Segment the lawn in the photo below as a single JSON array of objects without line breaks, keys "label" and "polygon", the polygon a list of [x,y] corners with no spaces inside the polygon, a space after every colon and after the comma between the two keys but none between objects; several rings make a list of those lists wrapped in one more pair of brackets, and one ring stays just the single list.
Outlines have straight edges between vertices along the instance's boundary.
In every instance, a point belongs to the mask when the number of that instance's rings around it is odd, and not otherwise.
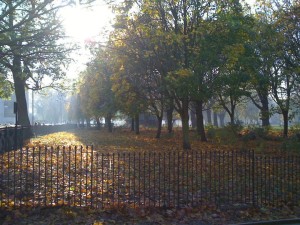
[{"label": "lawn", "polygon": [[[160,139],[155,138],[156,131],[153,129],[142,129],[139,135],[137,135],[127,129],[116,128],[112,134],[105,130],[83,129],[74,130],[67,132],[61,132],[33,138],[26,145],[30,147],[39,145],[44,146],[61,146],[80,145],[84,146],[89,145],[93,145],[96,150],[100,152],[134,152],[155,151],[159,152],[170,151],[182,151],[182,139],[181,130],[177,129],[170,135],[164,130]],[[208,142],[201,142],[199,136],[191,129],[190,134],[191,145],[193,150],[242,150],[240,149],[254,150],[255,153],[264,154],[300,153],[300,141],[292,133],[290,139],[285,139],[281,138],[281,130],[276,129],[265,132],[260,130],[253,130],[245,129],[236,134],[229,127],[220,129],[212,128],[207,129]]]}]

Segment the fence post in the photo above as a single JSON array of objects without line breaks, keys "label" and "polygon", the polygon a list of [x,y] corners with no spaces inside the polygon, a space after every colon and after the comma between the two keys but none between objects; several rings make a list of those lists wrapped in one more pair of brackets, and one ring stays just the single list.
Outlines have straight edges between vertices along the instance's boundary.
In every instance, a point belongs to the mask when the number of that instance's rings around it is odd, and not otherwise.
[{"label": "fence post", "polygon": [[14,142],[13,146],[14,150],[16,150],[18,145],[17,142],[17,135],[18,137],[17,130],[17,124],[15,125],[14,134]]},{"label": "fence post", "polygon": [[25,127],[21,126],[20,131],[20,137],[18,138],[18,142],[17,143],[18,147],[16,148],[22,148],[23,147],[24,139],[24,128]]},{"label": "fence post", "polygon": [[9,143],[8,138],[8,128],[6,125],[4,132],[4,140],[3,138],[4,142],[4,152],[7,152],[8,150]]},{"label": "fence post", "polygon": [[256,186],[255,185],[255,155],[254,150],[250,150],[252,151],[252,202],[254,203],[252,203],[255,208],[256,205],[255,190]]}]

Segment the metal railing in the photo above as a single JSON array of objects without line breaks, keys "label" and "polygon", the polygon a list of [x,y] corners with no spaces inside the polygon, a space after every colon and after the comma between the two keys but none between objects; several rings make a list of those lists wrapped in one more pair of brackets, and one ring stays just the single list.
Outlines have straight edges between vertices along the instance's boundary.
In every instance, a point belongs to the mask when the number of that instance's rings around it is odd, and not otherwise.
[{"label": "metal railing", "polygon": [[44,135],[57,132],[65,131],[73,129],[77,129],[78,128],[76,124],[68,124],[52,125],[48,125],[36,124],[38,125],[33,125],[32,128],[33,132],[35,136]]},{"label": "metal railing", "polygon": [[0,127],[0,153],[9,151],[20,148],[23,146],[24,140],[30,138],[30,132],[31,134],[30,127],[22,126],[6,126],[4,127]]},{"label": "metal railing", "polygon": [[34,134],[34,136],[44,135],[56,132],[65,131],[78,128],[76,124],[62,124],[60,125],[45,125],[23,126],[6,126],[0,127],[0,153],[1,153],[14,150],[20,148],[24,146],[24,141],[31,138]]},{"label": "metal railing", "polygon": [[63,205],[98,208],[123,207],[162,207],[166,208],[207,205],[221,207],[263,205],[275,206],[284,204],[299,205],[300,199],[300,157],[289,155],[277,157],[255,155],[253,151],[195,151],[183,152],[119,153],[106,154],[98,152],[91,147],[40,147],[31,149],[27,148],[0,154],[0,206],[5,207],[31,207]]}]

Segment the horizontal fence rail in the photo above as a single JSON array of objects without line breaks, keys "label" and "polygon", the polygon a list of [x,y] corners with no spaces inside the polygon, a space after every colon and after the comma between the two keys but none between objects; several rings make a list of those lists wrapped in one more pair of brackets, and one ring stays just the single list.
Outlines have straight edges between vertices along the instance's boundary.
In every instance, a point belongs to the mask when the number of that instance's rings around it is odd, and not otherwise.
[{"label": "horizontal fence rail", "polygon": [[263,205],[275,206],[284,204],[299,205],[300,201],[300,156],[273,157],[269,156],[256,156],[253,151],[201,151],[150,153],[117,153],[107,154],[99,153],[91,147],[39,147],[37,148],[23,148],[16,151],[7,152],[0,155],[0,206],[5,207],[33,207],[62,205],[101,208],[105,208],[125,206],[134,207],[187,207],[210,205],[221,207]]}]

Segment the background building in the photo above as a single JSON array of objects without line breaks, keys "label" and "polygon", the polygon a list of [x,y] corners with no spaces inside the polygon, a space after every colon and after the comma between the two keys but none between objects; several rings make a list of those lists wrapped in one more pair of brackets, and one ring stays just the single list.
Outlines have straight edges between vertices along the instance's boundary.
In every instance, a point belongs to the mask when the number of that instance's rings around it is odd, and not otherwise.
[{"label": "background building", "polygon": [[[16,98],[14,94],[9,98],[11,99],[1,99],[0,97],[0,125],[15,125],[15,122],[16,118],[14,112],[14,102],[16,102]],[[27,106],[28,108],[28,92],[26,92]]]}]

